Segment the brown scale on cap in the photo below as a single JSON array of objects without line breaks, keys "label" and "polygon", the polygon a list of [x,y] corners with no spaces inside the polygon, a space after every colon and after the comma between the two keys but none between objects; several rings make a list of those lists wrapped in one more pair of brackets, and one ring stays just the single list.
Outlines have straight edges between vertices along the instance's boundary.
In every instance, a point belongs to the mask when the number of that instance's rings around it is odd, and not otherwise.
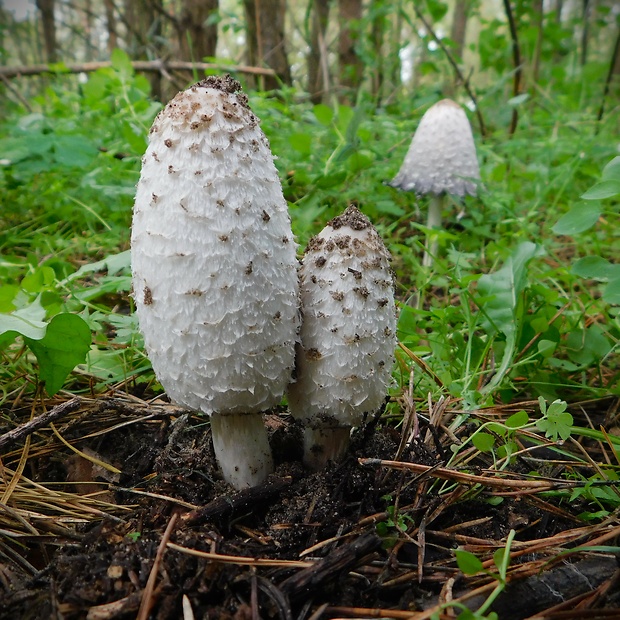
[{"label": "brown scale on cap", "polygon": [[350,205],[342,214],[334,218],[328,222],[328,226],[330,226],[336,230],[344,226],[348,226],[352,229],[358,231],[363,230],[370,227],[372,225],[369,221],[359,210],[356,206]]}]

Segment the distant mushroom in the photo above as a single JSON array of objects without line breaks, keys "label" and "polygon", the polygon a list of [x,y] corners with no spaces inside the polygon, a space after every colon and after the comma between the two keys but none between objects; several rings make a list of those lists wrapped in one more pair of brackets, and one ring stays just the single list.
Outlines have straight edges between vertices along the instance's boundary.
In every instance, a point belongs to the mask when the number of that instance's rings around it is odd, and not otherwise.
[{"label": "distant mushroom", "polygon": [[[449,194],[460,197],[477,194],[480,172],[470,123],[462,107],[450,99],[444,99],[435,104],[424,114],[414,135],[408,151],[399,172],[388,185],[406,191],[413,191],[420,195],[431,195],[428,214],[427,227],[431,229],[440,227],[445,195]],[[427,267],[431,262],[431,255],[436,254],[437,244],[427,244],[423,262]]]},{"label": "distant mushroom", "polygon": [[379,235],[369,220],[354,206],[349,206],[343,214],[330,221],[323,231],[309,241],[300,271],[301,287],[302,323],[296,361],[296,380],[288,389],[289,412],[304,425],[304,461],[311,469],[320,470],[329,460],[339,461],[347,451],[351,429],[360,425],[365,415],[377,412],[385,401],[391,377],[396,341],[396,318],[390,256]]},{"label": "distant mushroom", "polygon": [[274,465],[261,413],[279,404],[291,376],[299,327],[298,260],[287,207],[269,145],[236,79],[209,77],[175,96],[153,122],[137,189],[133,217],[131,247],[134,297],[139,324],[155,374],[173,402],[210,415],[214,449],[225,480],[237,488],[251,487],[265,480]]}]

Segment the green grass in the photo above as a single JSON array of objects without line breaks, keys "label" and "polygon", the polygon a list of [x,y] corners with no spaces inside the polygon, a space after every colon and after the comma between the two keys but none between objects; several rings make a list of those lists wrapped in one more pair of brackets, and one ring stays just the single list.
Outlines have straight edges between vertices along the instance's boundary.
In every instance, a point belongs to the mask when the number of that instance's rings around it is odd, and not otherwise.
[{"label": "green grass", "polygon": [[[413,367],[416,394],[460,398],[467,409],[526,398],[573,401],[620,393],[618,365],[620,268],[612,262],[620,253],[618,201],[620,178],[613,135],[614,117],[595,122],[596,97],[584,76],[556,87],[557,96],[521,101],[519,129],[511,139],[505,130],[511,110],[500,88],[491,87],[481,100],[490,135],[477,139],[484,189],[479,198],[468,198],[463,205],[452,203],[440,239],[440,252],[431,269],[421,267],[426,201],[384,185],[397,172],[429,93],[380,110],[361,96],[356,107],[311,106],[287,90],[279,100],[249,92],[250,102],[270,140],[301,247],[352,200],[373,220],[393,254],[400,308],[399,337],[414,357],[399,351],[395,392],[406,387]],[[0,189],[3,198],[0,239],[0,344],[4,363],[0,375],[5,402],[22,390],[37,390],[37,379],[48,377],[48,390],[103,390],[111,384],[124,384],[133,390],[155,385],[131,309],[128,245],[133,195],[148,129],[160,106],[148,99],[148,81],[134,74],[122,53],[114,54],[114,68],[97,71],[77,90],[64,89],[59,78],[33,104],[33,113],[15,108],[0,128],[3,144]],[[75,316],[75,330],[90,329],[93,341],[87,356],[78,338],[62,360],[49,343],[56,316]],[[420,357],[432,372],[418,371],[415,359]],[[78,357],[78,371],[64,378]]]}]

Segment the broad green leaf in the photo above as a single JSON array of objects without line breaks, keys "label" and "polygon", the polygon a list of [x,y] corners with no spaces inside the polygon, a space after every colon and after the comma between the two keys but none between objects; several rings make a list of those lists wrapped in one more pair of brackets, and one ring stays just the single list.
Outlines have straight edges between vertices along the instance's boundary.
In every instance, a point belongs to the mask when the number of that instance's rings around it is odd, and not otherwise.
[{"label": "broad green leaf", "polygon": [[517,326],[515,312],[519,299],[527,284],[527,265],[531,259],[542,254],[542,247],[530,242],[522,242],[513,252],[502,267],[494,273],[482,275],[478,281],[478,293],[486,299],[482,306],[493,327],[507,336],[514,334]]},{"label": "broad green leaf", "polygon": [[90,165],[98,153],[97,149],[85,136],[75,135],[71,136],[57,136],[54,142],[54,159],[61,165],[69,167],[84,168]]},{"label": "broad green leaf", "polygon": [[571,268],[572,273],[583,278],[605,281],[620,277],[620,264],[614,264],[607,260],[599,256],[587,256],[576,261]]},{"label": "broad green leaf", "polygon": [[620,181],[620,156],[615,156],[604,168],[602,174],[602,181]]},{"label": "broad green leaf", "polygon": [[477,556],[470,552],[458,549],[455,552],[458,568],[466,575],[475,575],[483,570],[483,565],[481,561]]},{"label": "broad green leaf", "polygon": [[23,289],[31,293],[38,293],[51,285],[55,279],[55,272],[51,267],[43,265],[24,277],[21,283]]},{"label": "broad green leaf", "polygon": [[599,203],[579,203],[574,206],[564,215],[559,220],[552,228],[554,233],[560,235],[574,235],[583,232],[587,230],[596,224],[600,217],[602,209]]},{"label": "broad green leaf", "polygon": [[83,363],[90,348],[91,340],[91,333],[85,321],[77,315],[68,313],[63,313],[55,316],[47,326],[47,330],[43,338],[37,340],[25,337],[25,340],[37,358],[39,365],[39,378],[44,383],[47,393],[51,396],[59,391],[68,375],[78,364]]},{"label": "broad green leaf", "polygon": [[40,340],[44,337],[48,326],[46,322],[28,319],[18,315],[16,312],[11,314],[0,314],[0,336],[13,332],[12,336],[19,335],[35,340]]},{"label": "broad green leaf", "polygon": [[134,71],[129,57],[126,52],[116,47],[112,52],[110,58],[113,68],[125,78],[127,79],[133,75]]},{"label": "broad green leaf", "polygon": [[616,305],[620,305],[620,275],[614,277],[610,279],[603,293],[602,297],[605,302],[611,304]]},{"label": "broad green leaf", "polygon": [[318,122],[325,126],[330,126],[332,122],[334,113],[332,108],[324,104],[318,104],[313,107],[313,112]]},{"label": "broad green leaf", "polygon": [[581,198],[585,200],[599,200],[609,198],[620,194],[620,180],[614,179],[612,180],[602,181],[596,184],[582,195]]},{"label": "broad green leaf", "polygon": [[289,142],[294,149],[303,155],[310,155],[312,152],[312,136],[307,133],[294,133],[289,136]]},{"label": "broad green leaf", "polygon": [[529,418],[527,412],[522,410],[508,417],[505,423],[509,428],[519,428],[525,426],[529,422]]},{"label": "broad green leaf", "polygon": [[115,275],[124,270],[128,270],[130,267],[131,255],[130,249],[116,254],[110,255],[99,261],[98,261],[84,265],[77,271],[69,276],[68,280],[72,280],[87,274],[103,271],[107,271],[110,276]]},{"label": "broad green leaf", "polygon": [[528,93],[524,93],[516,96],[508,100],[508,105],[513,106],[511,107],[516,107],[529,100],[530,96]]},{"label": "broad green leaf", "polygon": [[479,451],[484,452],[489,452],[493,449],[495,442],[494,436],[488,433],[480,432],[473,435],[471,439],[473,444]]}]

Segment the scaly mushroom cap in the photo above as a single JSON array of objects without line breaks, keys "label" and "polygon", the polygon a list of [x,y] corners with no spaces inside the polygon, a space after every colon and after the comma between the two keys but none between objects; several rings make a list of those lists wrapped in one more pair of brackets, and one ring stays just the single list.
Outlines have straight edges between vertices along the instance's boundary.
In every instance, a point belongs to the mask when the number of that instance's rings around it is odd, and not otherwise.
[{"label": "scaly mushroom cap", "polygon": [[449,99],[444,99],[435,104],[424,114],[414,135],[409,149],[399,172],[389,185],[407,191],[414,191],[419,194],[438,194],[446,193],[460,196],[477,194],[477,185],[476,180],[480,179],[480,174],[475,145],[469,121],[462,107]]},{"label": "scaly mushroom cap", "polygon": [[310,240],[304,256],[301,271],[301,297],[303,318],[296,362],[297,379],[289,388],[288,397],[291,414],[312,429],[359,426],[365,414],[376,412],[384,402],[391,377],[396,341],[396,318],[390,256],[379,235],[368,219],[355,206],[350,206],[343,214],[333,219],[322,232]]},{"label": "scaly mushroom cap", "polygon": [[134,297],[140,326],[155,373],[172,400],[183,406],[208,413],[249,413],[263,411],[278,404],[291,376],[298,329],[298,262],[287,207],[268,142],[236,81],[230,78],[209,77],[176,96],[154,120],[135,198],[131,243]]}]

